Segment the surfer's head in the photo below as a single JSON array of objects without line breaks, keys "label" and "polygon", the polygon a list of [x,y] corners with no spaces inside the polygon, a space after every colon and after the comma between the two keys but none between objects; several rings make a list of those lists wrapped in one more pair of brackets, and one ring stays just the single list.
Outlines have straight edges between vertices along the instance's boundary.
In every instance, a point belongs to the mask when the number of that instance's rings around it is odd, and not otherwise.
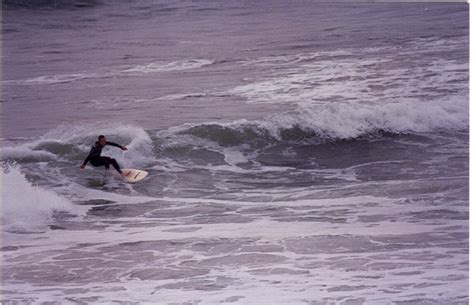
[{"label": "surfer's head", "polygon": [[107,141],[104,135],[101,135],[98,137],[98,141],[100,145],[104,146],[107,142]]}]

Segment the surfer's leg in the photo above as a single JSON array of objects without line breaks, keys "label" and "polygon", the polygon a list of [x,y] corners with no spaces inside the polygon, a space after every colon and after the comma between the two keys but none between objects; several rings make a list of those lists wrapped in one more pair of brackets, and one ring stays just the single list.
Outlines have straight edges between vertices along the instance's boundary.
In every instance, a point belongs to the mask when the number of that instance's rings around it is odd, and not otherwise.
[{"label": "surfer's leg", "polygon": [[109,160],[109,164],[113,164],[112,165],[115,169],[116,170],[121,174],[122,174],[122,172],[119,165],[118,164],[116,160],[112,158],[108,158]]}]

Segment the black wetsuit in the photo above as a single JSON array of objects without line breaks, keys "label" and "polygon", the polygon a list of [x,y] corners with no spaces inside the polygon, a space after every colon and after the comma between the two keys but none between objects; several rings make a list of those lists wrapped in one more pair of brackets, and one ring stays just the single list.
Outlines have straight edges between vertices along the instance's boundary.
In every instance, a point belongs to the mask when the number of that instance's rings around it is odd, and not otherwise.
[{"label": "black wetsuit", "polygon": [[96,142],[95,142],[90,151],[89,154],[83,163],[84,166],[90,161],[93,166],[105,166],[105,168],[109,170],[110,164],[120,173],[122,173],[120,167],[115,159],[108,157],[101,156],[102,149],[106,145],[116,146],[114,147],[122,148],[122,146],[113,142],[111,142],[107,141],[106,143],[103,147],[98,141]]}]

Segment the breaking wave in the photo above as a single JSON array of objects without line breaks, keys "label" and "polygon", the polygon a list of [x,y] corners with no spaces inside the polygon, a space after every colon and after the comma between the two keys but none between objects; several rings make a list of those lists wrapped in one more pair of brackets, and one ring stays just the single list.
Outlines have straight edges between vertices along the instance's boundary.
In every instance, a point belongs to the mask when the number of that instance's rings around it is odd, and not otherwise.
[{"label": "breaking wave", "polygon": [[81,209],[66,198],[58,195],[52,191],[36,186],[27,179],[18,165],[10,166],[4,165],[1,172],[3,194],[2,211],[1,216],[5,231],[12,232],[23,232],[40,231],[44,230],[46,226],[53,223],[55,219],[59,219],[67,217],[72,217],[82,213]]},{"label": "breaking wave", "polygon": [[263,142],[267,144],[273,142],[286,141],[293,142],[304,141],[319,142],[323,141],[351,139],[378,134],[389,133],[396,134],[427,133],[440,131],[447,132],[467,129],[469,124],[468,110],[468,101],[462,97],[455,97],[449,100],[427,103],[421,102],[417,104],[409,103],[389,103],[384,105],[348,104],[333,104],[321,106],[315,105],[311,107],[297,107],[294,111],[275,115],[259,120],[240,120],[229,123],[210,123],[187,126],[178,132],[204,138],[208,138],[224,146],[238,145],[248,143],[258,144]]},{"label": "breaking wave", "polygon": [[3,147],[2,152],[2,161],[31,162],[68,161],[80,163],[88,153],[91,146],[97,139],[98,135],[103,134],[107,135],[111,141],[127,146],[128,150],[127,153],[117,149],[111,149],[105,148],[107,155],[117,159],[119,163],[125,166],[140,166],[153,160],[152,155],[153,146],[152,141],[148,133],[143,129],[139,127],[128,125],[85,125],[81,126],[75,125],[66,125],[60,126],[48,132],[37,140],[12,146]]}]

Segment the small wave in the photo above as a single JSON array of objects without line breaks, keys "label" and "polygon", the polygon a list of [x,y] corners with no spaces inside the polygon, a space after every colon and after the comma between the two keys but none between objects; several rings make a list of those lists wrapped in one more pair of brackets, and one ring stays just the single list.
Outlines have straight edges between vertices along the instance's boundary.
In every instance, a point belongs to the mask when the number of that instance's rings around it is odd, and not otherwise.
[{"label": "small wave", "polygon": [[193,59],[189,60],[185,60],[168,62],[155,62],[143,65],[138,65],[134,67],[123,70],[114,70],[106,72],[88,73],[78,73],[68,74],[48,75],[40,76],[32,78],[15,80],[4,80],[0,82],[5,85],[49,85],[69,83],[87,79],[98,79],[102,78],[122,76],[122,77],[131,76],[131,73],[153,73],[164,72],[179,71],[200,68],[214,63],[214,61],[205,59]]},{"label": "small wave", "polygon": [[138,65],[132,68],[126,69],[121,72],[129,72],[127,73],[133,72],[148,73],[165,72],[186,70],[190,69],[194,69],[213,64],[215,62],[210,60],[204,59],[195,59],[191,60],[185,60],[169,62],[155,62],[144,65]]},{"label": "small wave", "polygon": [[71,203],[68,199],[64,198],[49,190],[35,186],[27,179],[18,166],[3,166],[2,175],[3,198],[2,209],[2,221],[4,225],[4,229],[9,232],[21,232],[44,231],[45,227],[53,222],[55,218],[60,218],[66,214],[70,217],[73,215],[80,215],[83,211],[79,208]]},{"label": "small wave", "polygon": [[72,74],[54,75],[40,76],[23,80],[6,80],[1,83],[8,85],[10,84],[15,85],[48,85],[53,84],[68,83],[80,80],[101,77],[97,74],[86,74],[88,73],[83,74],[77,73],[79,74]]},{"label": "small wave", "polygon": [[93,74],[68,74],[64,75],[42,76],[25,80],[24,83],[29,84],[47,84],[66,83],[93,77],[96,76]]},{"label": "small wave", "polygon": [[208,93],[202,93],[196,92],[198,93],[194,93],[176,94],[170,94],[156,99],[159,100],[182,100],[192,98],[200,98],[205,97],[209,95]]},{"label": "small wave", "polygon": [[332,51],[311,52],[307,53],[300,53],[288,55],[283,55],[267,56],[245,61],[242,65],[247,66],[252,66],[256,65],[265,67],[266,66],[270,66],[289,65],[293,64],[309,62],[322,59],[329,57],[333,58],[341,56],[349,56],[353,54],[349,51],[345,50],[336,50]]}]

